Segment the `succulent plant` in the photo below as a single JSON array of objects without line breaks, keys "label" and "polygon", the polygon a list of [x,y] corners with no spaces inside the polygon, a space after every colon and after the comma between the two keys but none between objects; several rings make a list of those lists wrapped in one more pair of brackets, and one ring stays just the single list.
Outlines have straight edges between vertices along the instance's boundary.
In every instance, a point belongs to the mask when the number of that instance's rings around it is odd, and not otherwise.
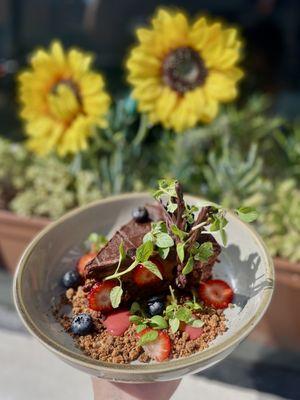
[{"label": "succulent plant", "polygon": [[71,170],[67,164],[54,157],[39,159],[34,159],[32,163],[25,172],[24,179],[21,190],[10,203],[10,208],[19,214],[29,216],[42,216],[56,219],[72,208],[84,204],[101,197],[101,194],[97,183],[97,179],[94,172],[90,171],[78,171],[75,175]]},{"label": "succulent plant", "polygon": [[260,229],[263,236],[272,255],[288,259],[291,261],[300,261],[300,249],[299,245],[300,231],[300,191],[295,180],[289,179],[276,185],[272,194],[271,201],[265,213],[261,213],[261,225]]},{"label": "succulent plant", "polygon": [[247,155],[241,155],[240,151],[230,146],[228,140],[224,140],[221,155],[214,150],[209,153],[207,165],[203,166],[203,172],[205,179],[205,184],[202,185],[202,193],[209,198],[221,203],[226,207],[233,208],[244,202],[249,206],[258,207],[265,199],[265,195],[269,189],[270,185],[268,181],[262,177],[263,167],[263,163],[261,158],[257,156],[257,146],[253,144],[250,149]]},{"label": "succulent plant", "polygon": [[11,199],[15,196],[18,190],[22,184],[23,178],[23,173],[25,168],[29,162],[29,155],[24,146],[18,144],[12,143],[6,139],[0,138],[0,208],[6,208]]}]

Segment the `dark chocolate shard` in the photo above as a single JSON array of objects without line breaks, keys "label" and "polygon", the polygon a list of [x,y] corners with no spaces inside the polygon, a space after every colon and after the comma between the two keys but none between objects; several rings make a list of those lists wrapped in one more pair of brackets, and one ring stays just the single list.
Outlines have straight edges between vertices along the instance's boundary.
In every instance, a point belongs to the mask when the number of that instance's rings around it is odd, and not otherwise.
[{"label": "dark chocolate shard", "polygon": [[151,222],[154,221],[162,220],[162,215],[160,207],[154,204],[146,205],[149,216],[149,221],[141,223],[134,220],[133,219],[119,229],[97,255],[95,259],[88,264],[85,269],[87,278],[101,279],[106,276],[113,274],[117,266],[119,258],[119,247],[122,241],[126,251],[127,257],[125,261],[122,265],[122,269],[124,269],[134,261],[134,259],[136,248],[142,244],[143,238],[151,229]]}]

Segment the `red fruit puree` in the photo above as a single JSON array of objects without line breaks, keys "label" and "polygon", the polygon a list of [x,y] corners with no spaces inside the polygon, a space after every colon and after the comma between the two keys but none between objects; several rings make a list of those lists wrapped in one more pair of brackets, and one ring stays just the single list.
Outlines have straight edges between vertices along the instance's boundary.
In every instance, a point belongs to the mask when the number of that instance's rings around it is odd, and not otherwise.
[{"label": "red fruit puree", "polygon": [[129,311],[123,311],[118,311],[111,314],[107,316],[107,317],[103,323],[109,333],[114,336],[121,336],[127,330],[130,325],[130,323],[129,319],[130,315]]}]

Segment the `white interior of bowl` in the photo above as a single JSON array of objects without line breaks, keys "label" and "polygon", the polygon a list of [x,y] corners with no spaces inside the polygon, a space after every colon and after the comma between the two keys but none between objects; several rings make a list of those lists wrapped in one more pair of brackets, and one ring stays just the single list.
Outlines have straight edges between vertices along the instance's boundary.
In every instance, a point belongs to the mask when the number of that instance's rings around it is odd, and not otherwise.
[{"label": "white interior of bowl", "polygon": [[[130,195],[126,197],[119,197],[109,202],[98,203],[70,214],[65,218],[46,230],[27,250],[23,258],[27,262],[21,261],[19,269],[22,268],[22,272],[17,279],[17,289],[26,313],[33,321],[37,336],[39,332],[60,347],[67,348],[69,352],[81,355],[90,361],[74,344],[72,339],[55,320],[51,311],[51,304],[63,290],[60,283],[63,272],[73,267],[75,262],[83,248],[82,244],[90,232],[96,231],[105,235],[110,235],[121,225],[127,222],[130,218],[132,208],[153,201],[146,195]],[[211,349],[220,344],[226,343],[229,338],[237,334],[242,327],[254,321],[263,300],[264,291],[269,290],[272,286],[270,261],[261,242],[246,225],[240,222],[235,216],[228,214],[229,223],[227,227],[228,239],[228,244],[222,251],[220,262],[214,266],[214,276],[225,280],[233,287],[235,294],[234,302],[235,307],[226,309],[226,315],[228,319],[228,330],[224,335],[220,336],[210,345]],[[198,199],[191,197],[187,197],[188,202],[195,203]],[[220,236],[215,236],[220,244]]]}]

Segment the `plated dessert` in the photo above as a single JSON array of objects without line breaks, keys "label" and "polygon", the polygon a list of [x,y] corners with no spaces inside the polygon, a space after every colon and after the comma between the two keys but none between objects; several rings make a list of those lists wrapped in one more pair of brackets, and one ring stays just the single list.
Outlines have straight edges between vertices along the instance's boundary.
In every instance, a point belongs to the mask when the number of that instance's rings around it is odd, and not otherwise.
[{"label": "plated dessert", "polygon": [[[88,241],[88,250],[62,278],[65,294],[54,312],[64,328],[74,339],[83,352],[94,359],[115,363],[147,362],[152,361],[161,362],[169,359],[183,357],[205,349],[218,336],[226,331],[226,318],[224,312],[232,303],[234,296],[232,288],[225,281],[213,278],[213,266],[217,264],[222,248],[211,233],[219,231],[224,245],[226,245],[226,211],[216,204],[208,202],[203,202],[197,206],[187,204],[184,199],[180,182],[173,180],[161,180],[158,184],[158,189],[153,195],[155,202],[151,204],[143,204],[132,212],[132,219],[118,229],[108,242],[102,235],[91,234]],[[236,211],[241,218],[249,222],[257,218],[254,209],[243,207]]]}]

